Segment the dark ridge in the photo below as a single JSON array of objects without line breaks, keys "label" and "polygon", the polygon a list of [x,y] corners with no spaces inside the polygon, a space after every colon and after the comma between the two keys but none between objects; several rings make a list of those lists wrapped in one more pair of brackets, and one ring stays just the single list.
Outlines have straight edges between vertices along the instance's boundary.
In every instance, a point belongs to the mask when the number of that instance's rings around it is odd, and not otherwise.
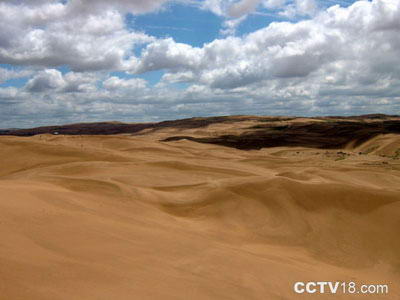
[{"label": "dark ridge", "polygon": [[197,117],[185,119],[168,121],[165,121],[155,124],[155,128],[161,128],[170,127],[190,129],[205,127],[213,124],[220,123],[228,123],[239,122],[247,120],[259,119],[258,117],[236,116],[218,116],[216,117]]},{"label": "dark ridge", "polygon": [[27,136],[32,136],[40,134],[51,134],[74,135],[105,135],[135,133],[148,129],[158,130],[164,128],[172,127],[176,128],[189,129],[204,127],[218,123],[229,123],[253,120],[263,122],[271,122],[283,119],[279,118],[246,116],[218,116],[216,117],[199,117],[177,120],[165,121],[157,123],[134,123],[134,124],[114,122],[86,123],[73,124],[57,126],[47,126],[28,129],[8,129],[0,130],[0,135]]},{"label": "dark ridge", "polygon": [[399,115],[395,115],[377,114],[364,114],[366,115],[362,115],[344,116],[333,116],[319,117],[315,117],[315,119],[339,119],[347,120],[351,119],[356,120],[364,120],[368,119],[372,120],[376,119],[380,120],[384,120],[390,118],[398,118],[400,117]]},{"label": "dark ridge", "polygon": [[121,123],[104,122],[100,123],[86,123],[76,124],[57,126],[48,126],[29,129],[5,130],[0,130],[0,135],[27,136],[32,136],[40,134],[44,134],[48,133],[52,134],[75,135],[107,135],[127,133],[135,133],[154,126],[154,123],[145,123],[129,124]]},{"label": "dark ridge", "polygon": [[400,121],[355,122],[343,121],[331,122],[293,123],[286,126],[270,126],[261,130],[257,130],[237,135],[225,135],[217,137],[207,138],[199,138],[184,136],[175,136],[162,140],[165,142],[186,139],[201,143],[215,144],[245,150],[259,149],[269,147],[292,146],[328,149],[338,149],[343,147],[353,141],[355,147],[379,134],[400,133]]}]

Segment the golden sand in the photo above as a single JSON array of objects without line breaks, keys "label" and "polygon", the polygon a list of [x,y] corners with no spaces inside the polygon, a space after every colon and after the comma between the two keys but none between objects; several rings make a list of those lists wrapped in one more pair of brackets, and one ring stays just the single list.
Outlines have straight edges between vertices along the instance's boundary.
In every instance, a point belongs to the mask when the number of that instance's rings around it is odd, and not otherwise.
[{"label": "golden sand", "polygon": [[[361,295],[355,299],[400,299],[400,161],[391,157],[400,146],[400,135],[381,135],[355,148],[350,145],[344,151],[300,148],[275,148],[245,151],[214,145],[201,144],[185,140],[163,143],[160,138],[177,133],[167,130],[138,136],[68,136],[0,137],[0,300],[105,299],[175,299],[354,299],[347,295],[299,295],[294,293],[293,284],[298,281],[354,281],[358,283],[385,283],[389,285],[389,295]],[[227,125],[214,125],[227,132],[234,130]],[[206,129],[198,129],[197,134],[207,134]]]}]

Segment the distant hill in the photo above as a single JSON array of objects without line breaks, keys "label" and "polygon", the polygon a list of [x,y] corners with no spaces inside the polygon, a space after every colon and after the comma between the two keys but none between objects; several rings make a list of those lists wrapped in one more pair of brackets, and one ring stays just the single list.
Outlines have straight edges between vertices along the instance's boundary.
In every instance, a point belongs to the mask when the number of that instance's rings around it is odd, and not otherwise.
[{"label": "distant hill", "polygon": [[[170,135],[164,138],[163,142],[175,141],[185,139],[201,143],[216,144],[246,150],[280,146],[298,146],[329,149],[340,148],[351,142],[356,146],[380,134],[396,133],[400,135],[400,116],[377,114],[369,114],[358,116],[333,116],[309,118],[295,117],[247,116],[233,116],[201,117],[152,123],[125,123],[113,122],[85,123],[55,126],[49,126],[26,129],[12,129],[0,130],[0,135],[27,136],[42,134],[69,135],[91,135],[144,134],[170,128],[177,129],[183,135]],[[212,136],[208,135],[201,136],[193,134],[192,129],[205,128],[209,126],[228,123],[237,123],[238,130],[233,134],[227,134],[218,129],[214,129]],[[253,124],[252,126],[242,127],[246,123]]]}]

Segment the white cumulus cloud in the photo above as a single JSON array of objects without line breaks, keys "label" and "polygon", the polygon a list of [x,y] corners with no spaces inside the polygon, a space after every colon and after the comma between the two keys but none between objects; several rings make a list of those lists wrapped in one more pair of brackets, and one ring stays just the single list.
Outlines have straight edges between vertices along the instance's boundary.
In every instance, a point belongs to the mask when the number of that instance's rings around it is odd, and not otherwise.
[{"label": "white cumulus cloud", "polygon": [[135,46],[155,40],[145,34],[128,30],[124,22],[124,15],[117,10],[111,9],[104,9],[97,11],[91,11],[82,6],[78,12],[77,5],[87,6],[82,1],[72,1],[65,4],[58,2],[46,2],[31,6],[16,1],[12,2],[0,2],[0,59],[0,63],[7,64],[50,67],[67,65],[74,71],[109,70],[122,70],[128,68],[135,59],[132,51]]},{"label": "white cumulus cloud", "polygon": [[[0,63],[17,67],[0,67],[0,85],[11,79],[18,79],[23,87],[0,86],[0,109],[2,116],[0,127],[29,126],[35,124],[102,120],[147,121],[188,117],[195,115],[258,114],[351,114],[375,112],[396,113],[400,112],[400,66],[397,61],[400,56],[400,2],[396,0],[358,1],[348,7],[333,6],[319,12],[312,0],[285,1],[275,0],[260,1],[227,1],[208,0],[201,3],[233,24],[226,27],[232,29],[253,10],[261,6],[277,9],[282,12],[307,15],[306,21],[274,22],[261,29],[243,36],[223,36],[199,47],[177,42],[172,38],[156,38],[127,28],[123,18],[126,12],[141,13],[162,7],[164,0],[148,3],[119,1],[113,2],[98,1],[91,6],[81,1],[35,1],[28,5],[26,1],[0,1]],[[139,77],[144,73],[163,70],[161,82],[156,84]],[[133,55],[136,44],[143,48],[139,56]],[[229,17],[229,10],[236,8],[238,17]]]}]

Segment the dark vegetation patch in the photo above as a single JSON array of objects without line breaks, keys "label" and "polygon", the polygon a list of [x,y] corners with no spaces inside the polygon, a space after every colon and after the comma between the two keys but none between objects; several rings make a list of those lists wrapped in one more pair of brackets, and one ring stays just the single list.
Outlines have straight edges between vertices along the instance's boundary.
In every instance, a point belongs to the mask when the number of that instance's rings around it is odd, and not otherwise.
[{"label": "dark vegetation patch", "polygon": [[118,123],[105,122],[101,123],[88,123],[76,124],[57,126],[48,126],[40,127],[29,129],[20,129],[4,130],[0,131],[0,135],[27,136],[32,136],[40,134],[52,134],[75,135],[107,135],[127,133],[135,133],[154,126],[154,123],[142,123],[132,124]]},{"label": "dark vegetation patch", "polygon": [[197,138],[185,136],[180,136],[170,137],[164,140],[165,142],[186,139],[201,143],[205,143],[221,145],[235,148],[245,150],[259,149],[269,147],[292,146],[328,149],[338,149],[344,147],[350,142],[354,142],[354,146],[357,146],[379,134],[397,133],[400,134],[400,121],[389,121],[365,122],[364,121],[352,122],[346,121],[326,122],[293,123],[287,126],[268,127],[263,130],[257,130],[237,135],[223,135],[218,137],[206,138]]},{"label": "dark vegetation patch", "polygon": [[217,123],[227,123],[240,122],[250,120],[261,120],[266,118],[264,117],[242,116],[217,116],[219,117],[195,118],[183,119],[179,120],[165,121],[157,123],[127,123],[111,122],[89,123],[72,124],[68,125],[54,126],[47,126],[28,129],[16,129],[0,130],[0,135],[27,136],[32,136],[40,134],[46,134],[79,135],[107,135],[133,133],[138,133],[146,129],[158,130],[164,128],[177,128],[188,129],[205,127]]},{"label": "dark vegetation patch", "polygon": [[205,127],[213,124],[222,123],[230,123],[246,121],[246,120],[259,119],[259,117],[236,116],[219,116],[215,117],[199,117],[186,119],[167,121],[165,121],[155,124],[155,129],[162,128],[171,127],[178,128],[191,129]]},{"label": "dark vegetation patch", "polygon": [[317,117],[314,119],[331,120],[329,119],[348,120],[384,120],[390,118],[395,118],[399,117],[399,115],[395,115],[377,114],[368,114],[364,115],[360,115],[356,116],[357,115],[351,116],[333,116]]}]

